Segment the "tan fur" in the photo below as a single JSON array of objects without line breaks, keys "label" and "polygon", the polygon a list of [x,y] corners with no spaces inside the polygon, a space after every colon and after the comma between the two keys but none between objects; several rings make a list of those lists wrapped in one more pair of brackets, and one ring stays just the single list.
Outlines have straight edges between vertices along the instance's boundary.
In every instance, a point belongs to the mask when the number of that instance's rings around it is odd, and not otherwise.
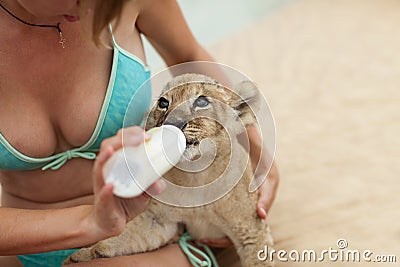
[{"label": "tan fur", "polygon": [[[163,177],[169,181],[182,186],[196,186],[208,184],[218,177],[226,168],[229,163],[235,166],[246,166],[242,177],[236,185],[232,182],[233,189],[227,194],[218,200],[209,204],[198,207],[184,208],[167,205],[156,200],[152,199],[144,212],[128,223],[123,233],[119,236],[102,241],[88,248],[84,248],[71,255],[66,263],[86,261],[101,257],[111,257],[131,254],[153,250],[165,245],[174,241],[181,232],[181,225],[185,226],[187,231],[196,239],[205,238],[216,238],[228,236],[232,241],[244,267],[267,266],[266,262],[262,262],[257,259],[257,251],[263,249],[265,245],[271,247],[273,243],[269,228],[264,220],[260,219],[256,213],[257,192],[250,193],[248,187],[253,175],[246,150],[239,144],[236,138],[229,139],[227,130],[214,120],[201,116],[210,116],[217,119],[224,125],[236,125],[231,121],[239,118],[226,111],[223,103],[228,104],[237,113],[245,126],[254,123],[254,117],[248,105],[256,106],[259,100],[258,91],[252,83],[244,82],[236,87],[236,93],[229,91],[210,78],[202,75],[194,74],[186,74],[174,78],[164,89],[162,96],[169,101],[169,109],[161,109],[155,105],[149,114],[146,129],[161,125],[167,122],[174,122],[187,118],[188,122],[183,131],[189,144],[184,155],[189,160],[195,160],[200,154],[198,142],[206,138],[213,140],[217,149],[213,163],[203,171],[194,173],[182,171],[176,168],[172,169]],[[193,108],[193,102],[200,96],[207,96],[210,100],[210,104],[205,108]],[[231,152],[239,153],[240,157],[234,162],[229,162]],[[232,176],[244,171],[233,168]],[[237,129],[229,129],[238,135],[242,130]],[[201,194],[193,197],[201,198],[205,196]],[[179,204],[179,193],[175,199]],[[195,119],[189,120],[195,115]],[[241,95],[244,99],[237,96]]]}]

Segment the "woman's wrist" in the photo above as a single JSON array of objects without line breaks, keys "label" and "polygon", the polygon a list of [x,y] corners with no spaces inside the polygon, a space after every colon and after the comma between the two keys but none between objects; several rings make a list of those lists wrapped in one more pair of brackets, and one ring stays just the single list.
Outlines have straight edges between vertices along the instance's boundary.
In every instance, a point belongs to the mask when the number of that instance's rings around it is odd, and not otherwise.
[{"label": "woman's wrist", "polygon": [[72,232],[71,238],[76,240],[80,240],[79,242],[84,246],[96,243],[97,242],[106,238],[105,234],[100,231],[94,222],[93,217],[93,205],[84,205],[76,207],[80,211],[80,216],[78,217],[79,221],[76,230]]},{"label": "woman's wrist", "polygon": [[118,229],[114,230],[105,229],[99,224],[98,219],[95,213],[94,205],[84,205],[84,215],[81,221],[80,226],[81,237],[88,241],[88,244],[92,244],[97,242],[111,237],[116,236],[122,232],[122,231]]},{"label": "woman's wrist", "polygon": [[87,241],[88,245],[91,244],[95,243],[102,239],[100,231],[95,226],[93,218],[93,205],[83,205],[85,206],[81,206],[83,210],[83,215],[80,221],[79,227],[80,238],[82,238]]}]

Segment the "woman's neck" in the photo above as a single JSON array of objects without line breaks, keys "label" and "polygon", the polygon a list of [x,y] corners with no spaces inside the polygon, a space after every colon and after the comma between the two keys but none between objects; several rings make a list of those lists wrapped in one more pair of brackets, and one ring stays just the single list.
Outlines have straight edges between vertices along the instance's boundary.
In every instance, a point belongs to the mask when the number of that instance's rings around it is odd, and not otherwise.
[{"label": "woman's neck", "polygon": [[[16,17],[23,21],[34,24],[42,24],[55,25],[63,19],[62,16],[42,17],[35,16],[35,15],[31,13],[22,6],[18,1],[14,0],[1,0],[0,2],[4,8],[5,8],[12,14]],[[0,12],[5,14],[4,15],[10,16],[8,15],[5,10],[0,10]],[[10,15],[11,20],[16,18],[13,18]],[[15,21],[19,23],[21,22],[17,21]]]}]

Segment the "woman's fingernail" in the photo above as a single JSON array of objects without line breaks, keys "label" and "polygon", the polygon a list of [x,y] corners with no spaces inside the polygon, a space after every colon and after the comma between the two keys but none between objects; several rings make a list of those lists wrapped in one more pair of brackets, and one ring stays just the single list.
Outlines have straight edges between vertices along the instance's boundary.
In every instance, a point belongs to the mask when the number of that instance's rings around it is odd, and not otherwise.
[{"label": "woman's fingernail", "polygon": [[163,192],[166,188],[167,186],[167,185],[165,181],[161,179],[161,180],[158,181],[159,193]]},{"label": "woman's fingernail", "polygon": [[114,188],[114,184],[112,183],[106,183],[108,184],[104,184],[106,185],[104,186],[107,192],[109,191],[112,192]]},{"label": "woman's fingernail", "polygon": [[263,218],[264,218],[268,215],[267,214],[265,209],[261,207],[260,210],[260,212]]},{"label": "woman's fingernail", "polygon": [[151,135],[146,132],[144,132],[144,137],[145,141],[147,141],[151,139]]}]

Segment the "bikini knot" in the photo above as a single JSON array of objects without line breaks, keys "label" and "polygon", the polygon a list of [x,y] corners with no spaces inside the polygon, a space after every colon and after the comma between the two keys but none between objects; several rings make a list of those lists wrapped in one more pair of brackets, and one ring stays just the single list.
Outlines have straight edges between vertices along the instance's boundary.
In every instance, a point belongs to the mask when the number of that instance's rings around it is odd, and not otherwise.
[{"label": "bikini knot", "polygon": [[69,150],[65,152],[65,154],[67,158],[67,160],[68,160],[72,158],[73,158],[73,154],[71,150]]},{"label": "bikini knot", "polygon": [[73,158],[78,158],[78,157],[86,159],[93,160],[96,158],[96,153],[89,151],[80,151],[76,149],[72,149],[56,155],[52,156],[53,158],[51,161],[42,167],[42,170],[48,170],[46,169],[56,170],[63,166],[67,161]]}]

